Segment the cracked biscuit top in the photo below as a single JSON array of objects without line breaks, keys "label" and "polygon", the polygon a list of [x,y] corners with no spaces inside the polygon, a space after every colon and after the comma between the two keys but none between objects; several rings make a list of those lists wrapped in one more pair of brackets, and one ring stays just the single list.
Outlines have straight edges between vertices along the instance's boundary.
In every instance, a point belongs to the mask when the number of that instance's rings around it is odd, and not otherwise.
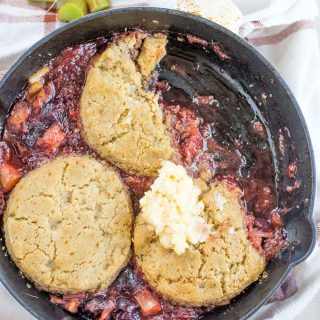
[{"label": "cracked biscuit top", "polygon": [[183,254],[179,255],[172,250],[163,247],[154,231],[150,230],[141,213],[138,217],[135,225],[134,238],[134,249],[136,256],[136,260],[149,284],[164,297],[174,302],[190,307],[197,307],[211,305],[223,305],[228,303],[230,299],[241,293],[247,286],[256,281],[265,268],[266,261],[250,243],[244,219],[244,209],[240,202],[241,193],[239,189],[225,181],[213,183],[209,188],[203,183],[199,182],[202,192],[199,199],[203,202],[205,207],[202,215],[211,229],[211,234],[205,242],[189,247]]},{"label": "cracked biscuit top", "polygon": [[107,48],[95,61],[88,73],[80,104],[80,113],[83,135],[88,144],[104,158],[126,171],[146,176],[156,176],[162,160],[170,160],[173,156],[173,149],[171,145],[171,137],[163,122],[163,116],[158,101],[158,95],[153,92],[146,90],[146,82],[152,71],[166,53],[165,48],[167,41],[164,35],[149,36],[144,33],[130,33],[115,40]]},{"label": "cracked biscuit top", "polygon": [[105,288],[112,282],[129,259],[131,243],[131,233],[133,217],[130,200],[123,184],[116,172],[94,159],[87,156],[72,155],[58,158],[42,165],[22,178],[10,195],[4,217],[5,240],[10,256],[23,273],[40,289],[58,293],[88,291]]}]

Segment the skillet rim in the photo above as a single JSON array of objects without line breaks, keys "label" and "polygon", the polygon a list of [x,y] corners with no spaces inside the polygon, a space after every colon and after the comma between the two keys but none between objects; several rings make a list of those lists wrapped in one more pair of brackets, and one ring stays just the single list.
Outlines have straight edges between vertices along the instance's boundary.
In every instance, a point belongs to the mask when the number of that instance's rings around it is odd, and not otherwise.
[{"label": "skillet rim", "polygon": [[[180,11],[171,9],[154,7],[125,7],[127,8],[112,9],[91,14],[72,22],[70,22],[47,35],[38,41],[21,55],[13,65],[9,68],[0,81],[0,91],[7,80],[13,75],[15,70],[19,65],[23,64],[28,57],[37,49],[42,45],[52,40],[56,36],[82,23],[89,22],[98,18],[125,13],[144,12],[165,14],[171,16],[180,16],[184,18],[192,20],[205,25],[212,29],[216,29],[238,42],[258,58],[261,63],[273,74],[275,79],[284,90],[290,99],[293,106],[297,114],[306,139],[308,151],[310,155],[311,181],[311,190],[309,207],[305,216],[309,223],[311,230],[311,241],[308,250],[297,260],[290,261],[286,270],[264,299],[261,299],[261,301],[241,318],[243,320],[247,319],[255,313],[266,303],[280,286],[282,282],[296,265],[302,262],[310,256],[316,244],[316,228],[314,218],[314,208],[316,193],[316,169],[314,153],[308,128],[301,110],[291,90],[273,65],[260,53],[250,44],[238,35],[223,27],[205,18]],[[49,320],[38,315],[28,304],[24,303],[22,298],[12,290],[9,281],[4,280],[0,271],[0,280],[3,285],[10,294],[20,305],[37,319],[42,320]],[[203,319],[211,319],[210,314]]]}]

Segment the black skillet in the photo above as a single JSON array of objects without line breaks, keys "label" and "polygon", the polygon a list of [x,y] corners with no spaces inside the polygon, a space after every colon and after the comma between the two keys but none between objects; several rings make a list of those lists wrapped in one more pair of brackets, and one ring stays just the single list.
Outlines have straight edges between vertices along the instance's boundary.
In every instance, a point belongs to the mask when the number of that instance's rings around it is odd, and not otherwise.
[{"label": "black skillet", "polygon": [[[260,119],[268,129],[268,139],[273,155],[278,193],[279,206],[295,207],[285,218],[287,235],[290,245],[278,258],[270,263],[267,268],[269,277],[260,283],[253,284],[242,294],[232,301],[230,305],[213,311],[205,319],[225,320],[246,319],[257,311],[272,295],[292,268],[309,256],[315,245],[315,227],[312,216],[315,192],[315,167],[311,143],[305,122],[298,105],[291,92],[280,76],[268,61],[261,56],[256,50],[239,37],[220,26],[205,19],[176,11],[156,8],[127,8],[98,13],[69,24],[50,34],[41,40],[26,52],[5,75],[0,83],[0,124],[2,128],[7,113],[19,93],[25,86],[27,77],[66,47],[103,36],[113,31],[121,31],[132,28],[140,28],[151,31],[157,30],[191,34],[211,42],[218,42],[231,58],[223,61],[212,52],[203,55],[191,50],[191,46],[186,42],[182,43],[171,40],[168,46],[169,58],[177,57],[188,65],[199,63],[206,66],[202,73],[192,74],[187,84],[182,78],[172,78],[170,71],[165,69],[166,61],[164,61],[164,70],[160,73],[160,77],[167,78],[177,86],[182,86],[191,95],[194,88],[206,95],[220,86],[232,96],[240,98],[244,101],[240,112],[231,112],[230,129],[244,127],[248,116],[252,115]],[[49,302],[48,295],[26,285],[27,281],[19,275],[17,270],[4,251],[0,251],[0,279],[4,285],[20,304],[37,318],[43,320],[67,320],[80,319],[80,317],[71,315]],[[288,164],[293,157],[298,157],[298,177],[301,181],[301,187],[293,197],[286,197],[283,191],[287,181],[284,173]],[[284,134],[284,151],[280,149],[279,136],[281,129]],[[210,120],[210,111],[203,110],[203,116]],[[290,136],[284,133],[290,132]]]}]

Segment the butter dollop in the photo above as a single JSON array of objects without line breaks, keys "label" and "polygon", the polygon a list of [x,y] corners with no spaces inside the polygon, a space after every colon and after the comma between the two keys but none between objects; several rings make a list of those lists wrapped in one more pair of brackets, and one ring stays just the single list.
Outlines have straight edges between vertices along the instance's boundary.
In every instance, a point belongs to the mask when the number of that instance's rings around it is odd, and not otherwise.
[{"label": "butter dollop", "polygon": [[210,233],[210,229],[203,218],[200,215],[204,208],[204,204],[199,198],[201,191],[193,182],[192,178],[188,176],[187,172],[181,165],[177,165],[169,161],[162,161],[158,177],[149,190],[140,201],[141,209],[141,213],[149,229],[154,231],[159,237],[160,242],[164,248],[173,250],[179,255],[183,254],[189,246],[206,241]]}]

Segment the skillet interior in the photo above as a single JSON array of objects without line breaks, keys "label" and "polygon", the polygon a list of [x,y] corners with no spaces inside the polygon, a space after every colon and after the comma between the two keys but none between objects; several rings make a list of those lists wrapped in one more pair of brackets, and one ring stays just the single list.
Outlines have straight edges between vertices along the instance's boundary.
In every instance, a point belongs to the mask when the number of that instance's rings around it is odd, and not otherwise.
[{"label": "skillet interior", "polygon": [[[241,39],[225,29],[204,19],[170,10],[149,8],[145,9],[132,8],[99,13],[67,25],[43,39],[24,54],[5,76],[0,85],[0,122],[2,126],[8,110],[26,83],[26,78],[67,46],[103,36],[112,31],[122,31],[126,28],[137,28],[175,32],[189,33],[209,41],[219,42],[232,58],[221,62],[218,56],[212,55],[210,61],[204,59],[199,52],[190,52],[188,44],[170,42],[168,48],[169,54],[162,64],[164,70],[159,76],[169,79],[171,74],[167,72],[166,63],[180,52],[183,61],[194,60],[207,66],[201,75],[188,82],[204,94],[209,92],[219,84],[231,96],[235,95],[245,101],[239,113],[230,113],[230,128],[245,123],[246,114],[257,114],[269,130],[269,142],[273,149],[274,163],[276,169],[279,204],[296,208],[284,218],[289,241],[291,245],[279,258],[269,264],[267,270],[270,276],[260,284],[254,284],[232,302],[230,306],[217,309],[205,319],[245,319],[255,312],[270,296],[279,285],[283,278],[295,264],[305,259],[312,251],[315,241],[315,230],[312,218],[312,213],[314,198],[314,163],[311,145],[306,126],[298,106],[291,93],[275,70],[252,48]],[[1,281],[21,304],[39,319],[69,320],[78,318],[49,303],[47,295],[33,288],[27,288],[25,279],[17,275],[17,270],[3,250],[0,254]],[[284,172],[289,162],[295,155],[299,155],[298,176],[302,183],[300,189],[290,199],[284,195],[283,190],[287,182]],[[279,146],[279,133],[286,126],[292,137],[285,137],[285,145],[284,154],[281,154]],[[179,78],[170,80],[186,89],[189,85]],[[207,110],[203,110],[203,115],[209,119],[211,113]],[[269,97],[265,100],[261,95],[262,91]],[[294,246],[294,250],[289,249]]]}]

